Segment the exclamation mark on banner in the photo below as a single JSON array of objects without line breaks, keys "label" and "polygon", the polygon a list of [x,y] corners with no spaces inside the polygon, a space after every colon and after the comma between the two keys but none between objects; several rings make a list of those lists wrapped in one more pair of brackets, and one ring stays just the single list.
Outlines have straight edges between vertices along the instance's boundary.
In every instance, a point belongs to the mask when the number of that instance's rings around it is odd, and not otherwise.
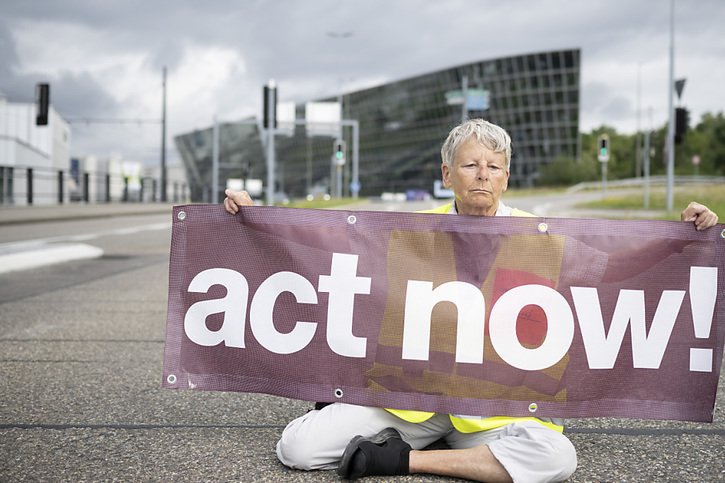
[{"label": "exclamation mark on banner", "polygon": [[[691,309],[695,335],[696,339],[709,339],[713,319],[717,290],[717,267],[691,267],[689,291]],[[690,371],[701,372],[713,372],[713,348],[690,348]]]}]

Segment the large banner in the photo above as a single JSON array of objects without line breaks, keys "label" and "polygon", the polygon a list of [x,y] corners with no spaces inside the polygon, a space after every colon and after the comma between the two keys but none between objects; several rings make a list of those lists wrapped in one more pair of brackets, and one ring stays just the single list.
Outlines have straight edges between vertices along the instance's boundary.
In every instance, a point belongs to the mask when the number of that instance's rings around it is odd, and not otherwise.
[{"label": "large banner", "polygon": [[430,214],[245,207],[236,215],[227,214],[221,205],[190,205],[174,207],[163,384],[166,388],[258,392],[300,399],[483,416],[599,417],[604,416],[712,421],[725,337],[725,224],[698,233],[690,222],[630,221],[459,216]]}]

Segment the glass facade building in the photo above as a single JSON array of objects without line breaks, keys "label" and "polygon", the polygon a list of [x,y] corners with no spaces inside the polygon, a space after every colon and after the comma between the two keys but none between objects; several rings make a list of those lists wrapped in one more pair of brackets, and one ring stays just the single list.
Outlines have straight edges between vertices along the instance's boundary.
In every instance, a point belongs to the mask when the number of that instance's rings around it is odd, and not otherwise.
[{"label": "glass facade building", "polygon": [[[467,117],[482,117],[502,126],[511,134],[513,145],[510,186],[536,186],[541,167],[562,156],[579,158],[580,49],[536,53],[479,61],[405,79],[342,95],[343,117],[359,121],[359,176],[361,197],[416,189],[431,192],[434,180],[440,179],[440,148],[450,129]],[[332,165],[333,137],[308,136],[305,126],[300,124],[285,134],[276,135],[277,181],[276,189],[293,197],[302,197],[315,190],[326,190],[334,195],[336,177]],[[254,178],[266,180],[266,163],[258,125],[251,120],[221,125],[220,132],[220,184],[227,178]],[[211,185],[212,128],[175,137],[175,141],[187,170],[193,201],[207,201]],[[351,128],[345,127],[343,133],[348,152],[342,175],[342,193],[350,193],[352,138]],[[304,104],[297,107],[297,119],[304,119]],[[467,106],[463,107],[461,92],[467,92]],[[317,101],[338,101],[337,96]]]}]

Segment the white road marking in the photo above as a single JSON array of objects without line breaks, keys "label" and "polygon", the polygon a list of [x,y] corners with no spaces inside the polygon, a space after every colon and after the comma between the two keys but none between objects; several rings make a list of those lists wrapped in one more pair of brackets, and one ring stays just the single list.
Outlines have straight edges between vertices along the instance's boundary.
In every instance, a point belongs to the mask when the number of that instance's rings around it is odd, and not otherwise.
[{"label": "white road marking", "polygon": [[103,255],[103,249],[82,242],[86,242],[100,238],[127,235],[148,231],[170,229],[171,222],[163,222],[91,233],[74,235],[66,235],[26,240],[0,244],[0,273],[36,268],[41,266],[81,259],[97,258]]}]

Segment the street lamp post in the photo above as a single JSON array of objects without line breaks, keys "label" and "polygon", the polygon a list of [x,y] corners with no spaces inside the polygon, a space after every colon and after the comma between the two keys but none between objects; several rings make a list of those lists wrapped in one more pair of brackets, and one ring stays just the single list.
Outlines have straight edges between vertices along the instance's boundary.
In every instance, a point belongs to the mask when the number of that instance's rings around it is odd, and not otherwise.
[{"label": "street lamp post", "polygon": [[671,0],[670,5],[670,34],[669,57],[668,99],[668,114],[669,118],[666,145],[667,151],[667,162],[666,207],[667,211],[671,212],[673,208],[674,174],[674,159],[675,155],[674,151],[675,147],[674,141],[675,131],[674,102],[673,104],[674,84],[674,7],[675,1]]},{"label": "street lamp post", "polygon": [[162,82],[162,114],[161,125],[162,129],[161,136],[161,149],[160,172],[160,202],[167,202],[167,178],[166,155],[166,72],[167,74],[166,66],[163,67]]}]

